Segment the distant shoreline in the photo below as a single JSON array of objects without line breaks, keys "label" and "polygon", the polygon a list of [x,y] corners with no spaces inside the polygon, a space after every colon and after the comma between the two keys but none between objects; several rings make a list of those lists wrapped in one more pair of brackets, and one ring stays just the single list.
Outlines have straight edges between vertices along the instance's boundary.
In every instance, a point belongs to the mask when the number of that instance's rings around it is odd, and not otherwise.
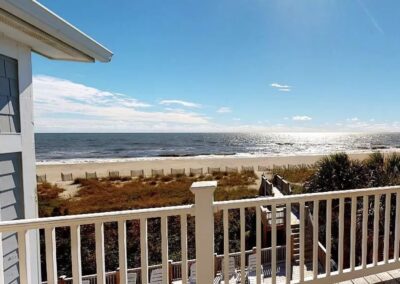
[{"label": "distant shoreline", "polygon": [[[124,161],[97,160],[96,162],[76,163],[46,164],[37,164],[37,174],[42,175],[46,174],[47,181],[53,183],[61,181],[61,173],[67,174],[72,173],[74,178],[81,177],[85,177],[85,172],[96,172],[98,177],[104,177],[108,176],[109,171],[119,171],[121,176],[130,176],[130,170],[143,170],[146,176],[151,176],[151,169],[163,169],[165,174],[169,174],[172,169],[184,169],[187,174],[190,172],[190,168],[203,168],[203,172],[207,172],[207,167],[220,168],[222,172],[227,167],[238,167],[239,169],[243,166],[253,166],[256,172],[259,166],[268,167],[288,165],[313,164],[326,155],[312,155],[282,156],[244,157],[237,156],[199,157],[162,158],[158,159],[139,159]],[[361,160],[367,158],[369,154],[373,153],[374,151],[359,153],[348,153],[351,158]],[[386,154],[399,151],[380,151]]]},{"label": "distant shoreline", "polygon": [[[127,157],[125,158],[121,157],[109,158],[91,158],[69,159],[54,159],[38,161],[36,162],[36,166],[57,165],[91,164],[112,163],[134,162],[145,161],[175,160],[208,159],[219,159],[256,158],[287,157],[310,156],[325,156],[332,153],[295,153],[288,155],[287,153],[283,154],[268,154],[236,153],[228,153],[226,154],[220,154],[180,155],[165,155],[146,157]],[[359,155],[370,154],[376,152],[387,153],[400,152],[400,148],[380,148],[376,149],[347,151],[337,151],[340,152],[345,152],[350,155]]]}]

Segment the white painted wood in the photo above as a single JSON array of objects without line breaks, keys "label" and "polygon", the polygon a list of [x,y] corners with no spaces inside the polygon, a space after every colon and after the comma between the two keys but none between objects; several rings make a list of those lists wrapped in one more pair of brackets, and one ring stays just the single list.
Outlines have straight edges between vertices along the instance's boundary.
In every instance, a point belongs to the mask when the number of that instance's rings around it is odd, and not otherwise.
[{"label": "white painted wood", "polygon": [[300,282],[303,282],[304,280],[304,270],[305,246],[305,206],[304,202],[301,201],[299,204],[300,212],[300,257],[299,255],[300,263]]},{"label": "white painted wood", "polygon": [[27,241],[26,237],[27,235],[27,231],[19,231],[18,234],[18,249],[19,263],[20,283],[28,283],[28,274],[27,267],[28,269],[27,262],[29,261],[27,258]]},{"label": "white painted wood", "polygon": [[[18,68],[19,92],[21,135],[22,156],[23,190],[23,198],[25,217],[26,219],[33,218],[38,218],[38,209],[36,187],[36,160],[35,153],[34,130],[33,102],[32,81],[32,73],[31,52],[30,48],[18,43],[17,53],[18,51]],[[40,257],[39,234],[38,230],[33,230],[29,232],[29,240],[28,247],[29,261],[27,269],[29,274],[29,278],[30,284],[39,283],[40,277]]]},{"label": "white painted wood", "polygon": [[291,268],[292,270],[291,261],[291,245],[292,247],[291,240],[291,205],[290,203],[286,203],[286,252],[286,257],[285,261],[286,265],[286,284],[289,284],[291,279]]},{"label": "white painted wood", "polygon": [[326,275],[330,277],[331,269],[331,231],[332,211],[332,200],[327,198],[326,203],[326,252],[326,261],[325,265],[326,267]]},{"label": "white painted wood", "polygon": [[378,262],[378,251],[379,231],[379,210],[380,200],[380,196],[381,195],[377,194],[374,199],[374,217],[373,236],[373,264],[376,266]]},{"label": "white painted wood", "polygon": [[[166,219],[166,216],[186,215],[187,214],[196,215],[192,205],[176,208],[160,208],[149,210],[137,210],[121,212],[113,212],[97,214],[92,214],[76,216],[69,216],[49,218],[45,218],[38,220],[21,220],[5,222],[0,222],[0,233],[18,231],[22,232],[29,229],[37,230],[38,229],[48,229],[57,226],[77,226],[81,224],[95,223],[97,224],[106,222],[118,222],[140,216],[144,219],[157,217]],[[316,279],[313,277],[305,277],[304,272],[303,273],[304,282],[322,283],[322,279],[327,283],[339,282],[373,273],[378,273],[387,271],[390,269],[398,269],[398,263],[390,260],[387,263],[383,262],[378,262],[376,267],[367,264],[364,269],[361,267],[356,267],[354,271],[350,269],[343,269],[342,273],[333,272],[325,275],[321,275]],[[327,226],[330,219],[331,206],[330,200],[332,196],[339,196],[340,200],[339,211],[339,223],[342,219],[342,214],[344,214],[344,200],[352,199],[353,202],[356,197],[366,196],[369,194],[377,195],[378,202],[375,206],[379,203],[379,197],[383,194],[392,194],[398,192],[399,187],[390,187],[386,188],[362,190],[360,192],[342,192],[327,195]],[[276,206],[280,203],[276,203],[275,198],[264,198],[237,202],[233,201],[221,203],[217,202],[211,204],[209,209],[223,208],[226,212],[230,208],[240,208],[241,214],[241,224],[244,224],[244,208],[261,204],[274,208],[275,214],[271,215],[276,216]],[[303,247],[305,243],[304,237],[305,221],[305,211],[304,210],[305,202],[312,202],[316,200],[324,200],[321,195],[315,199],[311,196],[307,196],[308,199],[299,198],[296,196],[290,196],[282,199],[288,203],[292,200],[300,199],[300,224],[301,232],[300,237],[303,238]],[[261,214],[260,207],[256,207],[256,239],[257,251],[261,252]],[[141,229],[141,240],[144,239],[145,246],[147,247],[147,232]],[[366,197],[364,197],[364,203],[363,214],[366,215],[368,203]],[[327,227],[327,263],[329,254],[328,236],[331,233]],[[146,257],[141,259],[147,260],[147,249],[143,249]],[[385,210],[385,223],[389,219]],[[352,220],[354,209],[354,202],[352,205]],[[71,234],[71,243],[74,248],[76,246],[72,240]],[[300,250],[304,257],[304,248]],[[259,270],[261,273],[261,258]],[[25,239],[25,246],[29,243]],[[100,254],[96,250],[96,257]],[[261,256],[257,254],[255,259]],[[205,233],[204,228],[201,233]],[[197,264],[199,264],[199,259],[197,259]],[[147,263],[145,267],[147,272]],[[272,243],[276,242],[272,239]],[[387,204],[384,205],[388,208]]]},{"label": "white painted wood", "polygon": [[96,263],[97,283],[100,284],[106,284],[105,269],[105,264],[104,243],[104,223],[96,223],[95,226],[95,231],[96,253]]},{"label": "white painted wood", "polygon": [[397,263],[399,260],[399,250],[400,232],[400,193],[396,193],[396,206],[395,213],[396,211],[395,218],[395,231],[394,250],[394,258]]},{"label": "white painted wood", "polygon": [[389,239],[390,221],[391,201],[391,194],[386,194],[385,203],[385,213],[384,232],[384,260],[385,264],[387,264],[389,260]]},{"label": "white painted wood", "polygon": [[162,258],[162,277],[163,281],[161,281],[165,284],[169,284],[169,263],[168,242],[168,217],[161,217],[161,238]]},{"label": "white painted wood", "polygon": [[213,206],[214,198],[214,192],[217,186],[217,182],[196,182],[191,186],[191,190],[195,196],[195,212],[196,220],[195,224],[196,244],[196,255],[197,283],[212,283],[214,279],[214,210]]},{"label": "white painted wood", "polygon": [[352,197],[351,202],[351,218],[350,247],[350,268],[352,271],[355,269],[356,249],[355,251],[356,237],[356,217],[357,201],[357,197]]},{"label": "white painted wood", "polygon": [[273,203],[271,212],[272,217],[271,224],[271,262],[271,279],[272,283],[276,283],[276,272],[277,268],[276,261],[276,252],[277,242],[277,238],[276,233],[277,235],[276,220],[276,205],[274,204]]},{"label": "white painted wood", "polygon": [[10,153],[21,152],[22,150],[21,134],[0,134],[0,154]]},{"label": "white painted wood", "polygon": [[240,246],[241,256],[240,254],[241,259],[240,263],[241,279],[245,279],[245,273],[246,275],[245,268],[245,260],[246,256],[245,253],[245,244],[246,242],[245,229],[246,224],[245,223],[245,208],[240,208]]},{"label": "white painted wood", "polygon": [[55,233],[55,228],[46,228],[45,231],[45,239],[46,259],[47,281],[48,284],[57,284],[58,282],[57,271],[56,248]]},{"label": "white painted wood", "polygon": [[223,273],[224,283],[228,283],[229,281],[229,222],[228,209],[224,209],[226,210],[223,210],[223,221],[224,249],[223,268]]},{"label": "white painted wood", "polygon": [[344,247],[343,243],[344,239],[344,199],[343,197],[339,199],[339,235],[338,254],[338,269],[339,273],[342,273],[343,271],[343,263]]},{"label": "white painted wood", "polygon": [[127,247],[126,226],[126,222],[125,220],[121,220],[119,221],[118,222],[118,236],[119,256],[119,265],[120,271],[119,269],[120,282],[124,284],[127,283],[127,268],[128,270],[127,263]]},{"label": "white painted wood", "polygon": [[214,207],[217,212],[224,209],[237,209],[242,207],[247,208],[247,207],[264,206],[275,204],[284,204],[288,202],[296,203],[303,202],[311,202],[317,200],[338,199],[342,197],[345,198],[350,198],[354,196],[361,197],[359,196],[370,195],[391,193],[395,193],[400,190],[400,186],[390,186],[386,187],[365,188],[342,191],[337,191],[316,193],[289,195],[277,197],[260,197],[256,199],[245,199],[229,201],[222,201],[214,202]]},{"label": "white painted wood", "polygon": [[142,284],[148,284],[148,253],[147,232],[147,219],[145,218],[141,218],[140,221],[140,236],[141,256],[141,274]]},{"label": "white painted wood", "polygon": [[363,203],[362,232],[362,268],[365,269],[367,265],[367,249],[368,229],[367,227],[368,223],[368,206],[369,196],[364,196],[363,199]]},{"label": "white painted wood", "polygon": [[319,201],[314,201],[313,208],[313,278],[316,279],[318,275],[318,244],[319,238],[318,234],[319,230]]},{"label": "white painted wood", "polygon": [[261,267],[261,210],[260,206],[255,208],[256,212],[256,284],[261,283],[262,279],[261,278],[261,272],[262,274]]},{"label": "white painted wood", "polygon": [[188,266],[187,259],[188,261],[187,246],[187,215],[183,213],[180,217],[181,223],[181,237],[182,265],[182,284],[187,284],[188,276]]},{"label": "white painted wood", "polygon": [[62,227],[76,225],[84,225],[102,222],[104,223],[111,222],[115,222],[121,220],[131,220],[145,218],[159,218],[163,216],[174,216],[184,214],[195,215],[194,205],[185,205],[183,206],[178,206],[155,208],[148,209],[130,210],[110,212],[75,215],[70,215],[57,217],[41,218],[23,220],[5,221],[0,224],[0,232],[13,232],[21,230],[28,230],[43,229],[47,227]]},{"label": "white painted wood", "polygon": [[72,225],[70,230],[71,236],[71,254],[72,270],[72,274],[73,282],[76,283],[81,284],[82,280],[81,256],[81,245],[80,226],[78,225]]}]

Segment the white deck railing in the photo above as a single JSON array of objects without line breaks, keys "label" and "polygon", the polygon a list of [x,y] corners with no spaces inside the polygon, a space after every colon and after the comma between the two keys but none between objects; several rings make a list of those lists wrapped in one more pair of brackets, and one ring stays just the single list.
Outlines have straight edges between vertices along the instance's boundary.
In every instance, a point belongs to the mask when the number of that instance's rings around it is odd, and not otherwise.
[{"label": "white deck railing", "polygon": [[[256,271],[257,283],[263,283],[262,275],[269,277],[271,282],[275,283],[278,277],[284,277],[287,283],[293,282],[332,283],[400,268],[399,250],[400,224],[400,187],[373,188],[324,193],[309,194],[220,202],[213,202],[213,193],[216,186],[216,182],[194,183],[191,189],[195,196],[195,205],[71,216],[4,222],[0,222],[0,233],[17,233],[19,259],[20,283],[29,283],[29,232],[44,229],[46,253],[47,283],[51,284],[58,283],[57,273],[55,228],[69,226],[71,234],[72,283],[81,283],[82,279],[81,264],[80,225],[95,224],[96,283],[106,283],[104,236],[104,223],[118,222],[119,274],[120,283],[127,283],[127,271],[126,222],[132,220],[140,220],[140,243],[141,263],[140,267],[141,283],[149,283],[147,222],[149,218],[161,218],[161,266],[163,270],[163,283],[170,283],[168,237],[168,216],[180,216],[181,220],[181,275],[182,283],[188,283],[188,244],[187,215],[195,216],[195,226],[197,283],[212,283],[216,273],[215,268],[214,239],[214,214],[221,211],[223,215],[223,237],[222,276],[228,280],[230,251],[229,226],[232,221],[229,217],[230,210],[236,210],[240,219],[240,232],[239,236],[240,248],[237,266],[242,280],[246,278],[248,272],[246,246],[246,217],[250,208],[255,215],[254,221],[256,241],[254,252],[257,260]],[[293,214],[285,214],[286,222],[278,240],[277,233],[277,207],[290,211],[296,207],[299,214],[299,264],[293,261],[293,251],[296,244],[292,234]],[[261,254],[264,249],[262,242],[262,207],[268,207],[271,213],[271,227],[268,233],[268,244],[271,253],[270,264],[263,263]],[[282,242],[285,247],[284,275],[279,270],[283,263],[277,257],[278,247]],[[312,232],[307,232],[306,207],[312,211]],[[318,262],[320,251],[318,241],[325,245],[325,265]],[[337,255],[333,255],[332,236],[337,236]],[[331,259],[336,259],[338,266],[337,270],[331,271]],[[324,214],[326,221],[321,224],[319,214]],[[357,249],[356,240],[360,240],[361,249]],[[298,279],[294,272],[294,267],[298,267]],[[311,251],[311,257],[307,260],[307,251]],[[332,226],[333,222],[338,223],[338,228]],[[2,270],[0,270],[0,279],[3,279]],[[349,262],[344,260],[349,255]],[[322,228],[327,228],[324,234]],[[325,267],[322,272],[320,266]],[[307,247],[310,241],[312,246]]]}]

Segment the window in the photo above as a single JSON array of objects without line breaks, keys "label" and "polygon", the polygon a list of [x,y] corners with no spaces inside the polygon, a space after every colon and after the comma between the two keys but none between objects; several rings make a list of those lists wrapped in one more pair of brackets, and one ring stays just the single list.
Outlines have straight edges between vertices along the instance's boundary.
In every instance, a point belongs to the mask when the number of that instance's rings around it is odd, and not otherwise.
[{"label": "window", "polygon": [[20,118],[19,99],[18,76],[18,64],[17,60],[1,55],[0,56],[0,133],[20,133]]}]

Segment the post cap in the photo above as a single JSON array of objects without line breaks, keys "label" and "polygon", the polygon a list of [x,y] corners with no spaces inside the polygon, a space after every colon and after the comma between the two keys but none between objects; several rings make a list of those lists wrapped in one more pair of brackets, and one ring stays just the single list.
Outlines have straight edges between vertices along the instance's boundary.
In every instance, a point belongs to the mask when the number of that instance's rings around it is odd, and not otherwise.
[{"label": "post cap", "polygon": [[194,193],[196,191],[211,189],[211,190],[215,190],[215,189],[217,186],[217,181],[202,181],[198,182],[194,182],[191,187],[191,191]]}]

